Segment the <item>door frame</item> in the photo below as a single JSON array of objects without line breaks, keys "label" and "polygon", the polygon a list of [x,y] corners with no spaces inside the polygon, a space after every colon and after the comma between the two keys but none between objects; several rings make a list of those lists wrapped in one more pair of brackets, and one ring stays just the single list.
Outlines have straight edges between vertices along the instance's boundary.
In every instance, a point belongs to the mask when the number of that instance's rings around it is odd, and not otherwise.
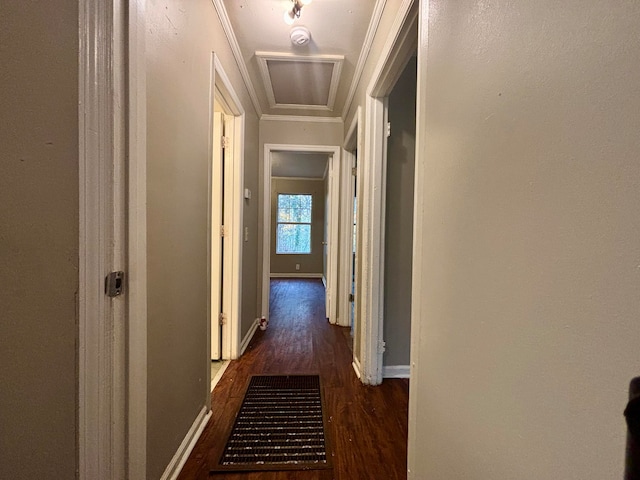
[{"label": "door frame", "polygon": [[[239,358],[241,343],[240,328],[242,279],[243,215],[244,135],[245,111],[239,98],[216,53],[212,51],[211,56],[209,125],[209,196],[213,193],[211,189],[211,175],[213,168],[214,133],[214,100],[218,95],[225,108],[231,110],[225,113],[225,127],[231,126],[231,131],[225,131],[225,136],[230,139],[228,147],[225,151],[225,206],[223,223],[225,227],[225,244],[223,260],[224,267],[222,280],[224,287],[222,299],[222,310],[227,314],[227,325],[222,330],[222,359],[227,360]],[[211,205],[210,201],[208,216],[208,291],[211,292],[212,282],[211,247],[213,231]],[[207,309],[209,321],[207,323],[207,352],[206,356],[208,379],[211,371],[211,332],[212,328],[211,305],[211,296],[208,296]],[[205,382],[206,401],[207,409],[211,408],[210,382]],[[230,113],[232,120],[227,122]]]},{"label": "door frame", "polygon": [[[341,302],[340,325],[345,326],[350,326],[350,307],[348,299],[351,292],[351,286],[352,280],[359,270],[360,260],[360,255],[356,254],[356,262],[354,266],[352,261],[353,237],[353,201],[356,191],[362,191],[362,179],[359,171],[357,173],[355,189],[352,174],[352,168],[358,168],[355,163],[356,157],[353,153],[354,149],[362,154],[363,131],[362,108],[358,106],[348,130],[343,144],[342,181],[342,200],[341,239],[341,265],[348,265],[348,268],[341,270],[340,295]],[[354,302],[354,327],[353,334],[354,342],[360,333],[360,326],[358,321],[360,297],[357,293],[358,283],[357,281]],[[353,346],[353,366],[356,373],[360,378],[360,355]],[[356,226],[356,244],[359,244],[361,237],[361,230],[358,222]],[[361,200],[358,194],[357,212],[358,216],[361,208]]]},{"label": "door frame", "polygon": [[361,372],[361,381],[366,384],[378,385],[382,382],[384,343],[383,335],[384,313],[384,252],[386,180],[386,138],[387,98],[417,45],[417,39],[414,34],[418,21],[418,2],[414,0],[403,0],[386,41],[367,88],[366,103],[365,155],[362,164],[363,185],[362,240],[363,265],[361,282],[363,287],[360,314],[362,322],[361,341],[362,349],[360,362]]},{"label": "door frame", "polygon": [[[79,194],[79,276],[78,305],[78,478],[83,479],[141,479],[146,477],[146,227],[146,188],[145,179],[146,124],[144,42],[144,2],[123,0],[108,2],[86,0],[79,3],[79,82],[78,86]],[[112,298],[105,296],[105,277],[110,271],[125,270],[124,295]],[[112,38],[112,42],[103,42],[103,38]]]},{"label": "door frame", "polygon": [[271,235],[271,182],[272,152],[325,153],[330,156],[328,164],[329,190],[329,212],[325,212],[329,247],[327,267],[328,271],[327,288],[329,303],[326,307],[329,314],[329,321],[334,324],[337,322],[337,277],[339,240],[338,239],[339,204],[340,200],[339,191],[339,178],[340,154],[341,148],[337,146],[309,145],[275,144],[264,144],[264,160],[265,164],[263,184],[263,250],[262,255],[263,259],[262,272],[262,316],[269,318],[269,307]]}]

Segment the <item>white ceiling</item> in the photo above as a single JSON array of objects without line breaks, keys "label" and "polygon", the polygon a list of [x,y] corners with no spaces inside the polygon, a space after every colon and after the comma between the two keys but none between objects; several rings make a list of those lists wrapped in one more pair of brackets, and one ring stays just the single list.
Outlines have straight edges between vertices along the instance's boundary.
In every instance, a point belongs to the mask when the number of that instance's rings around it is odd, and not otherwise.
[{"label": "white ceiling", "polygon": [[[371,22],[372,15],[380,10],[381,0],[315,0],[302,8],[301,17],[291,27],[283,21],[284,12],[292,8],[292,0],[219,0],[223,3],[251,84],[255,90],[261,113],[273,115],[299,115],[339,117],[343,115],[343,107],[348,96],[366,39],[370,37],[367,33],[371,23],[374,28],[378,21]],[[288,75],[278,72],[269,77],[278,84],[273,86],[273,92],[267,93],[270,87],[260,67],[256,52],[266,52],[270,54],[303,56],[310,60],[320,56],[343,57],[339,79],[335,88],[335,101],[331,109],[325,104],[323,108],[318,108],[318,104],[327,101],[326,79],[310,82],[302,64],[291,71],[300,73]],[[290,30],[294,25],[303,25],[311,31],[311,42],[303,47],[291,45]],[[293,99],[296,103],[283,107],[269,98],[278,92],[289,102]],[[312,108],[304,107],[305,102],[316,106]]]},{"label": "white ceiling", "polygon": [[293,152],[285,151],[287,152],[272,152],[271,158],[272,160],[272,176],[277,177],[285,177],[302,178],[319,179],[323,178],[327,167],[328,157],[327,153],[315,153]]}]

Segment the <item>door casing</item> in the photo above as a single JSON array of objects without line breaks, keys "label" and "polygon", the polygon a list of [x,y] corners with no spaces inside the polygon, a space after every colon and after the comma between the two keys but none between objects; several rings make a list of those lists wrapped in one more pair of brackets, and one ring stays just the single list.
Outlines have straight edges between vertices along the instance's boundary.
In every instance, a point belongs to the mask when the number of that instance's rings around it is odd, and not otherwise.
[{"label": "door casing", "polygon": [[268,319],[269,313],[270,261],[271,241],[271,229],[270,225],[271,211],[271,176],[272,152],[280,151],[295,152],[326,153],[329,157],[328,173],[329,181],[329,211],[324,213],[327,217],[328,233],[328,248],[327,309],[328,318],[332,324],[337,322],[337,313],[336,303],[337,296],[338,242],[339,200],[339,182],[340,146],[274,144],[264,144],[264,151],[265,167],[264,171],[263,198],[264,207],[263,214],[263,228],[262,303],[262,315]]}]

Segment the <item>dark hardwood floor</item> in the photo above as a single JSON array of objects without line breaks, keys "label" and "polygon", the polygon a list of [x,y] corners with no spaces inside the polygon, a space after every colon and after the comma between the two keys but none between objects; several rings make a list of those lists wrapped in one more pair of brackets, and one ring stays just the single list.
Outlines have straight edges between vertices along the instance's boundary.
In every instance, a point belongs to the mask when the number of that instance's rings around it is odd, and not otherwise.
[{"label": "dark hardwood floor", "polygon": [[[193,479],[304,480],[338,479],[343,480],[406,479],[408,380],[385,380],[381,386],[371,387],[362,385],[353,371],[349,329],[330,325],[324,316],[324,287],[319,280],[278,279],[272,281],[270,322],[266,331],[258,330],[244,355],[238,361],[232,361],[212,394],[212,417],[178,478],[182,480]],[[321,374],[328,419],[328,430],[333,452],[333,470],[209,474],[210,469],[218,459],[239,408],[248,378],[252,374]]]}]

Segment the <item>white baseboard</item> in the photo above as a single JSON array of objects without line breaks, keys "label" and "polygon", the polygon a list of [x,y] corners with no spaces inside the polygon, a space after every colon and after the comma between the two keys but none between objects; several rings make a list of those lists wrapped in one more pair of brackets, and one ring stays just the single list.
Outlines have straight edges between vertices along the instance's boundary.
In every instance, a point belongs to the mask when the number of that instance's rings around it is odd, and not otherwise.
[{"label": "white baseboard", "polygon": [[410,378],[410,365],[400,365],[398,366],[383,366],[383,378]]},{"label": "white baseboard", "polygon": [[355,357],[352,363],[352,366],[356,374],[358,379],[362,378],[361,377],[360,368],[360,364],[359,362]]},{"label": "white baseboard", "polygon": [[272,278],[322,278],[322,274],[312,273],[271,273],[270,276]]},{"label": "white baseboard", "polygon": [[249,330],[242,341],[240,347],[240,352],[239,356],[240,356],[244,353],[257,329],[259,324],[259,318],[256,318],[253,324],[250,328]]},{"label": "white baseboard", "polygon": [[211,411],[207,411],[206,406],[204,406],[198,415],[169,464],[162,475],[161,480],[175,480],[178,476],[206,425],[211,415]]}]

